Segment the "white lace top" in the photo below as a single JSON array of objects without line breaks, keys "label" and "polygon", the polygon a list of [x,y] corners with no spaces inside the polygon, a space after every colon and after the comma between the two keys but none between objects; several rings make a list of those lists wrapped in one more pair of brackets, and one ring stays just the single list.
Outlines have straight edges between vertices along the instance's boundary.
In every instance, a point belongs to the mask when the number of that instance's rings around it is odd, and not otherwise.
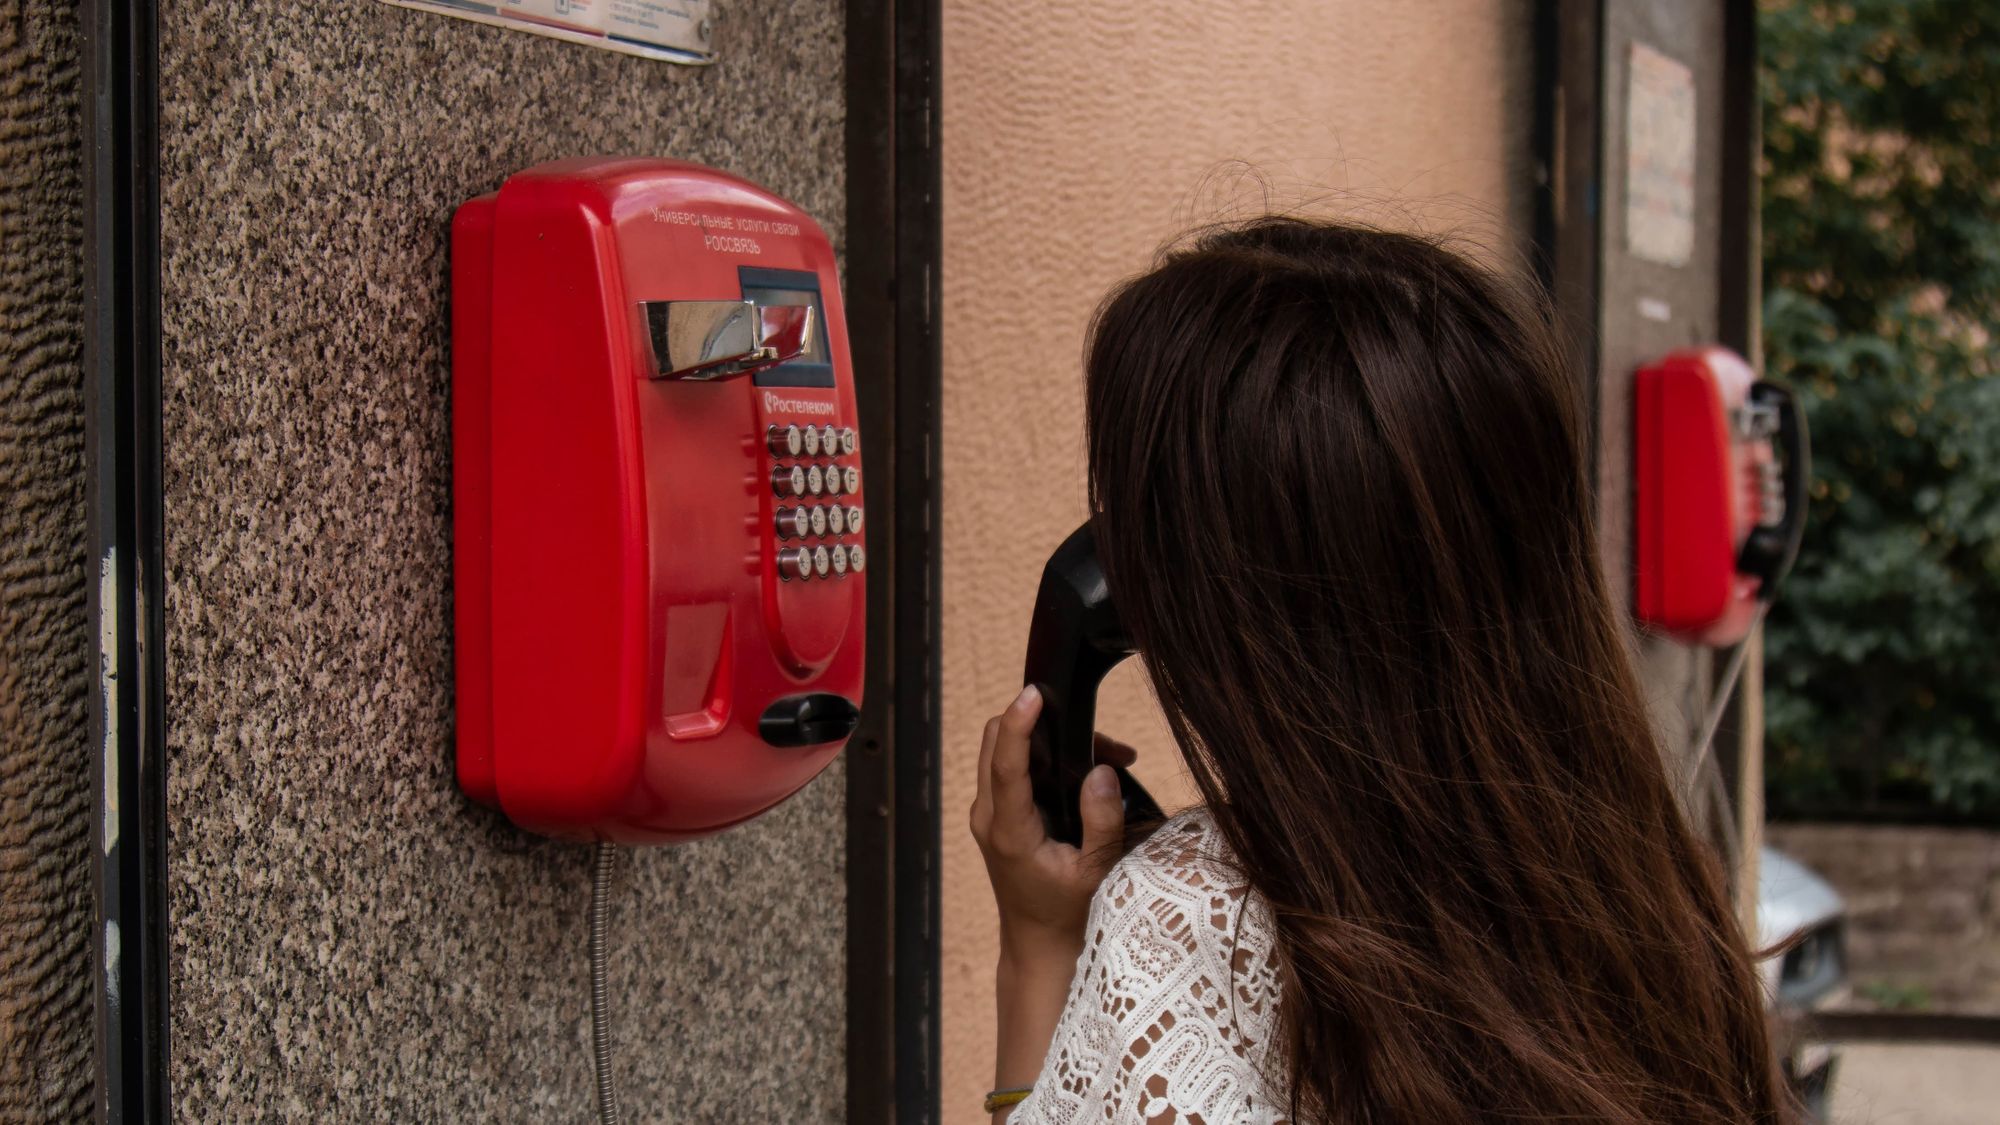
[{"label": "white lace top", "polygon": [[1286,1088],[1279,1061],[1268,1049],[1275,1035],[1279,985],[1268,910],[1226,873],[1230,868],[1219,834],[1205,809],[1178,814],[1112,868],[1095,896],[1071,991],[1034,1089],[1009,1118],[1010,1125],[1066,1125],[1140,1123],[1151,1125],[1281,1125]]}]

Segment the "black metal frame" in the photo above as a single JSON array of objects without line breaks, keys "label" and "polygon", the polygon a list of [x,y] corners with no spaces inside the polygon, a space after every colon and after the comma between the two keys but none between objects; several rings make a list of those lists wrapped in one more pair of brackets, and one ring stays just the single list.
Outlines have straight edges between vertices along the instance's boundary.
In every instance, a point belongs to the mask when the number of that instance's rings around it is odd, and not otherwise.
[{"label": "black metal frame", "polygon": [[1725,0],[1724,15],[1723,161],[1720,236],[1718,334],[1721,342],[1757,363],[1761,346],[1761,235],[1760,206],[1761,103],[1757,79],[1758,57],[1757,5],[1754,0]]},{"label": "black metal frame", "polygon": [[848,7],[846,305],[868,479],[892,482],[891,504],[871,508],[867,680],[864,718],[847,751],[848,873],[848,1120],[919,1125],[939,1119],[940,1002],[939,611],[940,306],[941,168],[939,148],[940,0],[856,0]]},{"label": "black metal frame", "polygon": [[88,0],[83,7],[85,250],[84,354],[88,529],[91,564],[88,611],[100,641],[98,689],[90,693],[89,730],[96,751],[93,824],[96,906],[93,934],[96,1013],[95,1073],[100,1121],[150,1123],[168,1120],[168,995],[165,878],[165,750],[163,618],[157,11],[155,0]]},{"label": "black metal frame", "polygon": [[1594,458],[1600,393],[1599,356],[1602,256],[1604,21],[1603,0],[1540,0],[1535,13],[1534,38],[1536,50],[1533,135],[1538,183],[1534,222],[1537,268],[1566,334],[1580,344],[1574,359],[1587,405],[1586,416]]}]

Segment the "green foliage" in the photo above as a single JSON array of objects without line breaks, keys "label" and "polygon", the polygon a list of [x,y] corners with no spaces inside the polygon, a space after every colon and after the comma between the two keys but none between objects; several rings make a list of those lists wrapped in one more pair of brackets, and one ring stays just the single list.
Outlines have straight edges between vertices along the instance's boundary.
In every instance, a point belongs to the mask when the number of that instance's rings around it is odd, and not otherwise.
[{"label": "green foliage", "polygon": [[1766,3],[1760,20],[1764,114],[1764,327],[1767,371],[1800,390],[1810,422],[1816,461],[1810,524],[1798,567],[1772,615],[1767,662],[1768,776],[1775,813],[2000,817],[2000,387],[1993,356],[2000,334],[2000,5],[1962,0],[1852,0],[1846,3]]},{"label": "green foliage", "polygon": [[1883,1009],[1893,1011],[1922,1011],[1931,1007],[1933,998],[1928,987],[1921,984],[1910,984],[1885,980],[1871,980],[1858,983],[1857,990],[1862,997]]}]

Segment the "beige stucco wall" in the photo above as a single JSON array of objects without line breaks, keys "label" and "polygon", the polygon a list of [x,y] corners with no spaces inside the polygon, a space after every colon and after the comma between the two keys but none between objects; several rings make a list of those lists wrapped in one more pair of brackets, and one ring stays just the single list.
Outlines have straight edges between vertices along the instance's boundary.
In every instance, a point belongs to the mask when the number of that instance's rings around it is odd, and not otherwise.
[{"label": "beige stucco wall", "polygon": [[[1458,0],[1388,5],[1349,0],[1258,0],[1227,8],[1151,0],[1107,6],[1032,0],[1025,4],[947,3],[944,26],[944,623],[943,1120],[971,1123],[990,1080],[994,914],[977,852],[964,828],[981,723],[1019,688],[1028,613],[1043,559],[1084,513],[1079,357],[1088,314],[1111,283],[1142,268],[1161,241],[1193,224],[1272,205],[1363,216],[1385,224],[1462,232],[1505,258],[1524,251],[1531,203],[1531,44],[1526,0]],[[1151,752],[1142,776],[1161,794],[1187,792],[1136,667],[1114,674],[1099,725]]]}]

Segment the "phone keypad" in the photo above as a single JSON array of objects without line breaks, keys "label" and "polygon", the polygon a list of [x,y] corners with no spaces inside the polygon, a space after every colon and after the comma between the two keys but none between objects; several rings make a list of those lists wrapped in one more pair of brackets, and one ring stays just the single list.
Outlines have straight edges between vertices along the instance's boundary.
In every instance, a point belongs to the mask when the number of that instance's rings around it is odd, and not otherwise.
[{"label": "phone keypad", "polygon": [[861,543],[845,541],[861,534],[864,516],[862,505],[851,502],[860,493],[861,475],[856,459],[860,442],[854,427],[775,423],[766,426],[762,442],[770,457],[770,479],[773,495],[781,502],[774,507],[771,526],[778,576],[785,581],[835,580],[864,571],[867,557]]}]

